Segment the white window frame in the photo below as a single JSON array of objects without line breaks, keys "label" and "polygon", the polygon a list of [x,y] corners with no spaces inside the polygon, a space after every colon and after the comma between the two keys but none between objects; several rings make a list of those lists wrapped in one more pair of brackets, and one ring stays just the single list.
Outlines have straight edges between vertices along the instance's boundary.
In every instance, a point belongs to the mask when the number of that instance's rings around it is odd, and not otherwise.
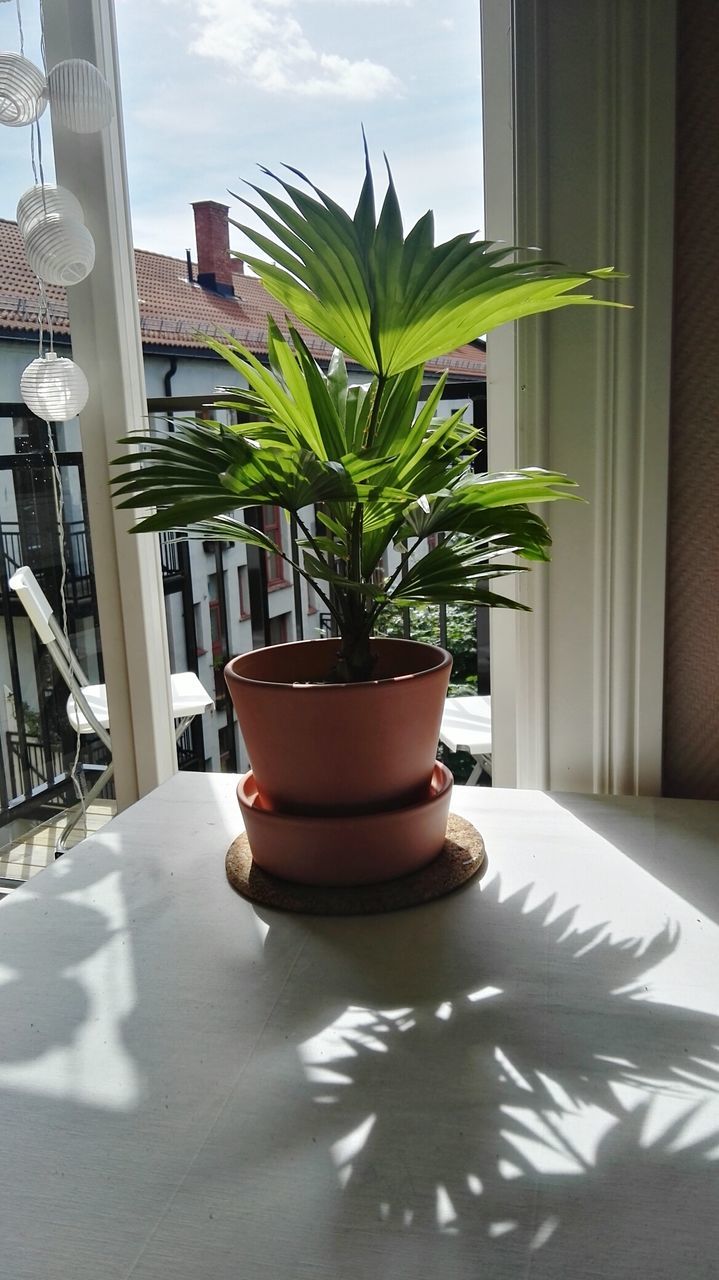
[{"label": "white window frame", "polygon": [[[629,320],[617,312],[572,313],[489,336],[490,466],[509,467],[530,461],[565,469],[579,478],[591,508],[550,512],[556,547],[553,568],[534,573],[517,588],[536,611],[531,619],[496,615],[492,621],[494,782],[575,790],[658,793],[660,784],[671,301],[675,0],[649,0],[630,6],[608,5],[605,0],[482,0],[483,84],[488,235],[542,245],[556,257],[618,264],[631,273],[635,311]],[[113,0],[43,0],[49,62],[76,55],[96,62],[117,93],[118,118],[103,134],[83,139],[54,130],[58,177],[81,198],[98,245],[98,263],[88,281],[69,292],[74,351],[93,389],[82,425],[91,530],[120,805],[130,802],[176,769],[169,689],[166,636],[159,557],[151,539],[127,538],[128,520],[112,509],[107,489],[108,462],[117,438],[144,416],[144,388],[124,156]],[[602,128],[587,107],[589,84],[601,90]]]},{"label": "white window frame", "polygon": [[162,579],[157,539],[127,534],[134,518],[113,508],[108,487],[109,459],[118,455],[117,439],[146,424],[146,399],[127,182],[114,5],[113,0],[42,0],[48,65],[76,56],[95,63],[111,85],[116,105],[115,120],[99,134],[74,135],[53,121],[53,140],[58,182],[72,190],[80,201],[96,244],[96,266],[86,281],[68,290],[73,356],[88,378],[91,399],[81,417],[83,456],[105,677],[107,685],[118,809],[123,808],[175,773],[177,766],[169,676],[169,660]]},{"label": "white window frame", "polygon": [[520,580],[519,598],[533,606],[533,615],[494,614],[492,625],[493,775],[495,784],[594,792],[660,794],[661,784],[663,656],[673,232],[675,0],[618,5],[592,0],[482,0],[483,91],[487,236],[542,247],[547,255],[582,266],[618,265],[632,277],[622,291],[636,310],[571,310],[490,334],[487,354],[490,467],[497,470],[532,463],[563,470],[578,479],[589,506],[562,504],[545,509],[555,541],[553,563]]}]

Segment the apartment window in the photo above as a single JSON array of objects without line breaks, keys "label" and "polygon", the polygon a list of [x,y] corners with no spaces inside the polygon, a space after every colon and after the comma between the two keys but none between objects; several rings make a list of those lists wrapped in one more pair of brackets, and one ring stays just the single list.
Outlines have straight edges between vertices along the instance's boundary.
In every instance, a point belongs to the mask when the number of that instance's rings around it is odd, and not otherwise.
[{"label": "apartment window", "polygon": [[248,576],[247,566],[239,566],[238,572],[239,612],[240,621],[249,619],[251,615]]},{"label": "apartment window", "polygon": [[286,643],[288,640],[288,614],[283,614],[270,619],[269,629],[270,645]]},{"label": "apartment window", "polygon": [[230,724],[218,728],[218,740],[220,763],[220,771],[225,772],[230,771],[231,766],[232,740],[233,726]]},{"label": "apartment window", "polygon": [[217,574],[210,574],[208,580],[210,628],[211,646],[213,658],[221,656],[224,652],[221,611],[218,588]]},{"label": "apartment window", "polygon": [[[262,522],[263,532],[279,546],[283,545],[282,517],[279,506],[262,507]],[[275,553],[266,552],[266,557],[268,588],[272,588],[287,585],[287,580],[285,574],[285,563],[281,556]]]}]

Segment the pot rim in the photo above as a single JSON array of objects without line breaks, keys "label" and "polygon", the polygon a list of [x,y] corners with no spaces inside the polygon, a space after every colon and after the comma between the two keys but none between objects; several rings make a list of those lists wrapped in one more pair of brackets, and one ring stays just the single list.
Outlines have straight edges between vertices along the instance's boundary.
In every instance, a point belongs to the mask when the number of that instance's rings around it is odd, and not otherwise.
[{"label": "pot rim", "polygon": [[304,824],[311,828],[319,822],[329,821],[333,823],[361,822],[365,820],[369,823],[380,818],[391,819],[394,815],[406,817],[420,811],[426,811],[446,799],[448,791],[452,790],[454,781],[452,773],[444,763],[436,760],[433,768],[430,785],[437,779],[440,785],[421,800],[416,800],[407,805],[402,805],[392,808],[383,808],[368,812],[347,812],[329,814],[298,814],[280,809],[265,809],[254,805],[251,800],[245,798],[247,787],[251,780],[256,785],[252,768],[241,775],[235,791],[242,814],[249,810],[253,821],[265,821],[278,827],[283,821]]},{"label": "pot rim", "polygon": [[[402,638],[377,636],[370,641],[381,645],[408,644],[441,655],[441,660],[421,670],[367,681],[326,683],[307,681],[286,681],[270,679],[260,679],[242,674],[234,669],[234,665],[249,654],[238,654],[231,658],[224,667],[225,678],[230,677],[245,684],[263,687],[270,686],[277,689],[314,690],[332,692],[393,684],[399,680],[419,680],[452,665],[452,656],[446,649],[428,642]],[[339,638],[331,638],[291,641],[282,644],[263,646],[264,651],[291,647],[299,649],[303,646],[339,643]],[[262,650],[250,650],[253,656]]]}]

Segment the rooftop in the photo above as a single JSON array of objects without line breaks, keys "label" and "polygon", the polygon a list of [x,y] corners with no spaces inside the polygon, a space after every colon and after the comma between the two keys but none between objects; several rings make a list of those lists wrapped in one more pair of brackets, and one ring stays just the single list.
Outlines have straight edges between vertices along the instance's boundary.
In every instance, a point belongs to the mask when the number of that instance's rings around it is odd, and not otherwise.
[{"label": "rooftop", "polygon": [[[268,294],[258,278],[241,272],[233,275],[234,296],[225,296],[188,279],[188,266],[186,260],[135,248],[135,260],[143,347],[195,352],[204,348],[202,335],[235,337],[256,354],[266,353],[266,322],[268,313],[285,329],[285,308]],[[0,218],[0,336],[10,334],[34,337],[38,332],[38,293],[36,279],[28,266],[16,222]],[[486,378],[486,358],[483,346],[468,344],[427,364],[430,371],[447,371],[463,379]],[[69,336],[70,329],[66,289],[48,284],[46,288],[55,334]],[[318,361],[330,359],[331,346],[298,322],[296,327]],[[197,265],[192,263],[192,275],[197,277]]]}]

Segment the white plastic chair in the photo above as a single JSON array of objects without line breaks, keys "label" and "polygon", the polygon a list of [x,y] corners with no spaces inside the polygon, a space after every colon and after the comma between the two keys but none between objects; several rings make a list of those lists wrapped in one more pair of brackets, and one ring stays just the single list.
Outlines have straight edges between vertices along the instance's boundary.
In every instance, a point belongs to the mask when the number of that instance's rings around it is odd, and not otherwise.
[{"label": "white plastic chair", "polygon": [[[9,581],[9,586],[15,591],[39,637],[66,683],[70,692],[67,703],[68,721],[78,734],[96,734],[108,751],[112,753],[106,685],[91,685],[55,618],[51,606],[30,568],[22,565]],[[212,697],[207,693],[194,672],[171,674],[172,709],[176,722],[176,740],[180,737],[194,718],[214,705]],[[65,851],[67,839],[87,807],[108,783],[113,773],[113,760],[86,794],[78,808],[71,811],[69,820],[58,841],[56,856]]]},{"label": "white plastic chair", "polygon": [[491,699],[489,695],[473,695],[446,698],[440,732],[440,740],[451,752],[464,751],[474,757],[475,765],[465,785],[476,785],[483,773],[491,776],[492,735],[491,730]]}]

